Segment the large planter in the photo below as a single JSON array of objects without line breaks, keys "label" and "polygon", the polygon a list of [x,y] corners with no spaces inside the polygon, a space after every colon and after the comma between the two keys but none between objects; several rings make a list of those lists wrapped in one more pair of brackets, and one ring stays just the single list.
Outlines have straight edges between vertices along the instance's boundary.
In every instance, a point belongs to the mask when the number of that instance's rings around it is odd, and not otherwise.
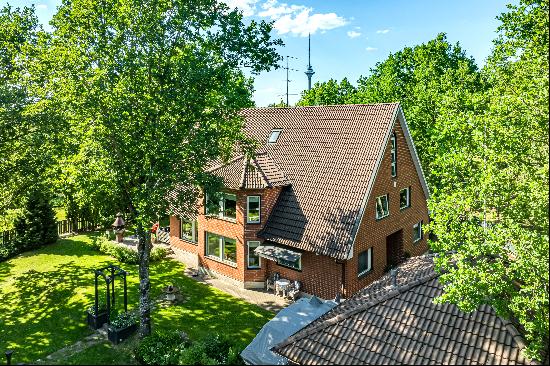
[{"label": "large planter", "polygon": [[124,328],[117,329],[111,326],[108,327],[108,339],[115,345],[120,343],[131,336],[137,329],[137,324],[133,324],[129,326]]},{"label": "large planter", "polygon": [[87,322],[90,327],[91,328],[95,330],[101,328],[104,324],[108,322],[108,313],[105,311],[100,313],[96,316],[97,315],[91,314],[88,310],[87,313]]}]

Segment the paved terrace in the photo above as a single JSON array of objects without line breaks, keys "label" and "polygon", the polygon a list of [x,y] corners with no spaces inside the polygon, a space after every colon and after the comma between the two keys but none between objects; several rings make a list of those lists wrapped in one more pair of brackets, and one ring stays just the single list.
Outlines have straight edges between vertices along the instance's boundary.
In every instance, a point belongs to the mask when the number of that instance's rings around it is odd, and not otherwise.
[{"label": "paved terrace", "polygon": [[[245,289],[221,277],[222,276],[215,277],[198,273],[197,268],[188,267],[186,263],[185,275],[199,282],[201,282],[214,287],[231,295],[257,305],[269,311],[276,313],[290,304],[290,300],[274,294],[264,289]],[[180,254],[179,256],[176,249],[173,254],[169,256],[185,264],[185,263]]]}]

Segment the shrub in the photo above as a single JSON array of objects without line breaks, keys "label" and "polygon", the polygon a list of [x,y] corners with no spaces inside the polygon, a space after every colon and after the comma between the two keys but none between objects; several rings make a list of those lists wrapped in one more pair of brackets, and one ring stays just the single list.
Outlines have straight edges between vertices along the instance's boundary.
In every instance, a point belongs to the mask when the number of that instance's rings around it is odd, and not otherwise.
[{"label": "shrub", "polygon": [[[98,314],[99,314],[106,311],[107,310],[107,306],[105,302],[101,300],[99,300],[98,303]],[[88,312],[92,315],[97,315],[95,312],[95,303],[88,307]]]},{"label": "shrub", "polygon": [[180,351],[189,346],[189,341],[185,333],[174,331],[169,332],[158,332],[146,337],[142,340],[134,351],[135,358],[140,364],[149,365],[163,365],[176,364],[178,361]]},{"label": "shrub", "polygon": [[150,261],[153,262],[159,261],[167,257],[168,253],[168,252],[165,248],[159,247],[154,247],[151,252],[150,257]]},{"label": "shrub", "polygon": [[125,328],[132,325],[136,323],[137,319],[135,314],[131,312],[123,312],[119,314],[110,322],[111,327],[116,329],[120,329]]},{"label": "shrub", "polygon": [[235,346],[229,338],[216,334],[210,334],[203,339],[202,341],[194,343],[191,347],[187,348],[180,352],[179,364],[190,365],[196,364],[203,365],[228,364],[228,365],[241,364],[245,364],[240,356],[239,347]]}]

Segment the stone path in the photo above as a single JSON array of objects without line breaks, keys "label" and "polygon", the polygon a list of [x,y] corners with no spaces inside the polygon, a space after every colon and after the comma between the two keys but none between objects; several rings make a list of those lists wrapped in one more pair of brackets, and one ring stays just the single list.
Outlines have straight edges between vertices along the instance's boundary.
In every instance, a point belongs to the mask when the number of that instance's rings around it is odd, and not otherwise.
[{"label": "stone path", "polygon": [[97,331],[81,340],[76,342],[49,355],[43,360],[40,359],[34,362],[37,364],[51,364],[65,359],[71,355],[82,351],[90,347],[107,341],[107,325],[105,324],[103,328],[98,329]]}]

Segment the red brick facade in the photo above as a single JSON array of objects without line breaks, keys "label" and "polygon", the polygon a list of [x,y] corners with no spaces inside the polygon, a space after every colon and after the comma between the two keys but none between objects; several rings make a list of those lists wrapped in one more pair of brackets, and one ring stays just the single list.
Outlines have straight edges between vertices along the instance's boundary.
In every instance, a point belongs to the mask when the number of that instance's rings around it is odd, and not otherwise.
[{"label": "red brick facade", "polygon": [[[413,244],[413,225],[421,221],[425,226],[428,222],[428,213],[425,195],[400,124],[396,122],[395,127],[397,151],[397,176],[391,177],[391,142],[386,148],[356,236],[352,259],[340,263],[329,257],[306,252],[302,256],[302,270],[299,271],[278,265],[272,261],[261,258],[261,269],[247,269],[247,240],[263,241],[255,236],[264,226],[281,190],[281,187],[262,190],[249,190],[233,191],[237,196],[237,212],[235,222],[204,215],[203,207],[199,208],[198,229],[198,244],[192,244],[180,238],[180,223],[177,217],[170,218],[171,245],[188,252],[197,254],[200,265],[241,282],[245,287],[260,286],[269,274],[279,272],[283,278],[302,281],[303,285],[302,291],[327,299],[334,298],[344,282],[344,296],[348,297],[377,279],[383,274],[387,264],[386,251],[386,237],[402,229],[403,253],[415,256],[423,253],[428,249],[426,237]],[[233,265],[213,259],[205,255],[206,231],[237,240],[237,264]],[[246,224],[246,195],[261,195],[261,224]],[[358,278],[358,263],[359,253],[373,247],[372,271]],[[376,196],[389,195],[389,216],[379,220],[375,219]],[[400,189],[410,187],[410,207],[401,210],[399,202]]]}]

